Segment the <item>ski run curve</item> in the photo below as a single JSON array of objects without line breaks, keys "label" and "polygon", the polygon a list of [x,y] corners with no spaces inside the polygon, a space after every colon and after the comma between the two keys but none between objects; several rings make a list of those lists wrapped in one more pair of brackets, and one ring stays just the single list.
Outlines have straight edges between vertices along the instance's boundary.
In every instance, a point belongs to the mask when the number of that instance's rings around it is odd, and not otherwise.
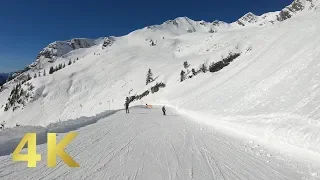
[{"label": "ski run curve", "polygon": [[[5,180],[14,179],[34,180],[61,179],[71,180],[81,179],[85,180],[92,179],[119,179],[134,180],[138,179],[151,180],[185,180],[189,179],[204,180],[227,180],[232,179],[249,180],[253,179],[262,180],[273,179],[271,180],[286,179],[290,180],[299,179],[320,179],[319,162],[301,158],[293,158],[289,154],[285,155],[278,151],[268,149],[255,141],[222,133],[215,127],[196,122],[168,107],[167,116],[163,116],[160,107],[149,109],[141,107],[133,107],[129,115],[122,111],[101,119],[95,123],[78,129],[78,135],[67,147],[66,151],[80,164],[81,168],[70,168],[58,159],[58,164],[56,168],[47,168],[46,163],[46,150],[47,144],[37,145],[37,153],[42,154],[42,161],[38,162],[36,168],[27,168],[26,162],[13,162],[10,155],[0,156],[0,178]],[[66,134],[58,134],[58,140]]]}]

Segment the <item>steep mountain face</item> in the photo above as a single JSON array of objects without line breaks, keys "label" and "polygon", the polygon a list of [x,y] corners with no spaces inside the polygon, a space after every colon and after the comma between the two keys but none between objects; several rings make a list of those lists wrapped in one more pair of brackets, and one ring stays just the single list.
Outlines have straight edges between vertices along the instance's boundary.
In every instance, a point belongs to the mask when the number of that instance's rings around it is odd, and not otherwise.
[{"label": "steep mountain face", "polygon": [[277,17],[279,12],[274,12],[266,13],[260,16],[256,15],[251,12],[249,12],[239,19],[231,24],[235,27],[241,28],[252,27],[256,27],[268,25],[274,24],[275,23],[280,21],[277,21]]},{"label": "steep mountain face", "polygon": [[250,26],[262,26],[270,24],[272,24],[286,20],[296,15],[312,12],[317,9],[319,5],[319,1],[317,0],[295,0],[295,1],[291,3],[291,4],[280,11],[267,13],[263,14],[259,16],[254,14],[250,12],[245,15],[232,24],[237,25],[239,25],[243,27]]},{"label": "steep mountain face", "polygon": [[318,8],[319,2],[318,0],[295,0],[293,3],[286,7],[282,10],[280,12],[278,18],[279,21],[283,21],[290,18],[295,15],[299,14],[300,13],[313,11]]},{"label": "steep mountain face", "polygon": [[248,23],[256,23],[258,20],[258,16],[257,16],[254,14],[250,12],[248,13],[242,17],[238,20],[237,21],[238,24],[242,26],[244,26]]},{"label": "steep mountain face", "polygon": [[57,58],[62,56],[74,50],[82,48],[87,48],[91,47],[95,44],[94,40],[82,38],[76,38],[78,39],[73,39],[66,41],[57,41],[50,44],[46,47],[38,54],[37,58],[34,63],[33,63],[28,67],[33,68],[38,68],[38,69],[42,68],[43,64],[47,62],[51,62],[50,63],[54,62]]}]

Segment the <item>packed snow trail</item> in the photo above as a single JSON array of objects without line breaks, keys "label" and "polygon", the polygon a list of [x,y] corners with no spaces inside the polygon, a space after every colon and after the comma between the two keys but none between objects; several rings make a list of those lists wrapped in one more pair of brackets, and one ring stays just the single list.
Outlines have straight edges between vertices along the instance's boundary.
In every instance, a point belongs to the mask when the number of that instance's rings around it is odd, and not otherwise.
[{"label": "packed snow trail", "polygon": [[[185,179],[207,180],[219,179],[228,180],[241,179],[245,180],[256,179],[263,180],[270,179],[274,180],[281,179],[316,179],[320,177],[315,173],[311,174],[309,165],[297,162],[281,156],[272,154],[258,145],[252,146],[244,141],[229,137],[216,131],[211,127],[202,124],[198,124],[176,113],[171,109],[167,109],[167,116],[163,116],[160,106],[150,109],[136,107],[130,109],[130,114],[120,111],[95,123],[76,130],[79,134],[67,148],[67,152],[80,164],[81,168],[70,168],[59,159],[57,168],[48,168],[46,164],[46,144],[37,146],[37,153],[42,153],[42,161],[38,163],[36,168],[27,168],[26,162],[13,162],[10,155],[0,157],[0,179],[28,179],[32,180],[39,179],[85,179],[125,179],[132,180],[136,179],[155,180],[161,179],[166,180]],[[58,139],[62,138],[65,134],[59,134]]]}]

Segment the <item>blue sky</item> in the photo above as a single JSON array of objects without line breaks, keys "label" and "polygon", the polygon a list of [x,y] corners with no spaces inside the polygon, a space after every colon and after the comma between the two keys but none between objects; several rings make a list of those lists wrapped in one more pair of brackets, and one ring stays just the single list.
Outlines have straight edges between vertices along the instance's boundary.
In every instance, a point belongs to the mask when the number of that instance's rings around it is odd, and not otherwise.
[{"label": "blue sky", "polygon": [[39,51],[48,44],[56,40],[65,40],[77,37],[81,37],[94,38],[113,35],[118,36],[124,35],[136,29],[155,24],[159,24],[167,20],[182,16],[186,16],[195,20],[201,20],[212,21],[216,19],[222,20],[228,22],[234,21],[249,11],[259,15],[266,12],[279,10],[292,2],[292,0],[270,0],[266,1],[250,0],[230,0],[226,1],[218,0],[158,0],[154,1],[148,0],[122,1],[124,0],[94,0],[90,1],[76,0],[54,0],[50,1],[42,0],[2,0],[0,8],[0,72],[6,72],[23,68],[27,65],[34,61]]}]

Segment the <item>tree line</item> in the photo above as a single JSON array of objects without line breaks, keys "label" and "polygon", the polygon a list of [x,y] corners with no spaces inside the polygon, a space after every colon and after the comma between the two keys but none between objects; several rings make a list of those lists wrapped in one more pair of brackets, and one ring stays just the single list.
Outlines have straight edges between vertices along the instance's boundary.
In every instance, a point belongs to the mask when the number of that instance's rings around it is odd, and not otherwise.
[{"label": "tree line", "polygon": [[190,65],[186,60],[183,64],[184,70],[181,70],[180,75],[180,82],[182,82],[188,78],[192,78],[192,77],[197,75],[200,73],[205,73],[209,71],[209,72],[213,73],[217,72],[221,70],[225,67],[229,65],[230,63],[241,55],[241,53],[234,53],[230,52],[227,57],[223,58],[222,59],[222,60],[215,63],[216,62],[212,62],[208,68],[205,64],[201,64],[199,68],[197,70],[193,68],[192,69],[190,73],[190,70],[188,68]]}]

